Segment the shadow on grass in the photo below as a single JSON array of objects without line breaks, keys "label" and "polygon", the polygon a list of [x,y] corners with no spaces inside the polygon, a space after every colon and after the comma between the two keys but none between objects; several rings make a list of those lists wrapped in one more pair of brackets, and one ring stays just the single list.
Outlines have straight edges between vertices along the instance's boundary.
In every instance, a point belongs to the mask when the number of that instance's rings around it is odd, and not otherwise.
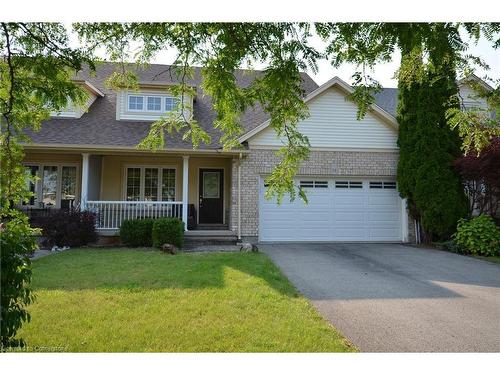
[{"label": "shadow on grass", "polygon": [[225,288],[225,269],[231,268],[265,281],[273,289],[286,296],[294,297],[298,295],[295,289],[266,255],[251,253],[217,253],[191,254],[183,253],[172,256],[152,249],[76,249],[38,259],[33,262],[33,289],[62,290],[108,289],[142,290],[147,289],[183,288],[192,289]]}]

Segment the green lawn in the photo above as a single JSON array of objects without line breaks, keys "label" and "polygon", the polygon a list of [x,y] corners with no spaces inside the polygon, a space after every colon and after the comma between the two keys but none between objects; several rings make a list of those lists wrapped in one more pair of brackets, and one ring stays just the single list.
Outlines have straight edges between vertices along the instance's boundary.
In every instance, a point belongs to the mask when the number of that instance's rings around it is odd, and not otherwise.
[{"label": "green lawn", "polygon": [[41,258],[33,262],[33,286],[38,300],[29,308],[33,319],[19,331],[19,336],[24,338],[32,350],[48,351],[107,352],[341,352],[355,350],[345,339],[320,317],[307,300],[300,295],[269,259],[263,254],[243,253],[180,254],[173,256],[156,251],[128,249],[77,249]]},{"label": "green lawn", "polygon": [[478,259],[480,259],[491,262],[495,263],[500,264],[500,256],[483,256],[475,255],[474,257]]}]

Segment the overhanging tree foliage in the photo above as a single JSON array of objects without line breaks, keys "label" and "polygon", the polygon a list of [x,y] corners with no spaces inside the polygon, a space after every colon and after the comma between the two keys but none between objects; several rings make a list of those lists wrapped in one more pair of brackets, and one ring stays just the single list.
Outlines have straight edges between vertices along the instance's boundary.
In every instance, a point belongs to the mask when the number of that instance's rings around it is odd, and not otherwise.
[{"label": "overhanging tree foliage", "polygon": [[[398,167],[398,182],[400,194],[407,199],[412,216],[421,222],[425,236],[424,240],[429,241],[436,237],[445,237],[451,235],[455,229],[457,221],[466,214],[466,202],[460,180],[452,165],[453,160],[460,155],[460,140],[456,131],[452,130],[446,122],[446,113],[448,109],[458,107],[458,89],[455,74],[455,61],[445,25],[435,25],[433,37],[424,40],[417,30],[410,27],[401,35],[400,42],[402,53],[402,65],[411,65],[413,69],[409,70],[414,75],[413,79],[399,79],[398,121],[400,126],[398,141],[400,156]],[[429,54],[427,64],[423,60],[423,43],[428,44]]]},{"label": "overhanging tree foliage", "polygon": [[[225,149],[238,147],[237,139],[243,131],[238,118],[247,108],[260,104],[269,114],[272,128],[286,141],[278,153],[282,159],[267,180],[268,186],[266,197],[275,196],[280,201],[287,192],[293,199],[296,194],[293,178],[301,162],[309,156],[309,141],[297,129],[297,123],[307,115],[307,108],[303,102],[299,71],[310,67],[315,72],[317,61],[322,58],[329,59],[335,67],[347,62],[356,64],[360,69],[353,74],[355,92],[350,98],[359,105],[358,119],[362,117],[374,102],[373,94],[381,87],[369,74],[370,69],[378,62],[391,60],[394,52],[400,49],[400,40],[409,26],[422,37],[424,57],[437,45],[431,44],[438,27],[452,52],[450,56],[452,67],[465,73],[473,65],[486,66],[480,58],[466,54],[467,46],[459,31],[477,41],[481,35],[491,41],[495,47],[500,46],[500,28],[499,24],[458,23],[436,24],[350,23],[315,24],[313,29],[308,23],[130,23],[123,24],[110,23],[106,24],[76,24],[76,31],[86,46],[98,45],[105,47],[109,56],[116,61],[126,61],[133,59],[140,63],[146,63],[159,52],[173,48],[179,53],[175,62],[181,83],[174,89],[177,93],[188,92],[188,87],[182,82],[190,75],[190,65],[202,66],[203,91],[212,97],[217,116],[214,126],[223,132],[222,142]],[[210,137],[193,119],[175,118],[169,116],[153,124],[149,135],[140,146],[155,149],[163,147],[165,134],[179,132],[195,146],[202,142],[210,142]],[[237,87],[233,72],[244,65],[255,65],[264,66],[264,73],[246,88]],[[115,86],[133,88],[137,81],[124,65],[108,82]],[[319,51],[310,44],[310,36],[315,31],[327,44],[327,51]],[[400,66],[399,78],[415,79],[411,73],[412,66]],[[486,137],[490,137],[489,129],[475,129]],[[457,73],[450,70],[448,79],[455,78]],[[467,119],[457,120],[466,129]],[[450,118],[458,114],[449,113]]]},{"label": "overhanging tree foliage", "polygon": [[37,130],[43,120],[48,119],[52,110],[56,111],[65,108],[69,99],[78,104],[85,100],[84,92],[71,80],[76,72],[80,70],[84,61],[92,67],[92,61],[86,58],[83,53],[70,48],[65,28],[59,24],[46,24],[0,23],[0,47],[2,54],[0,61],[0,108],[1,112],[0,157],[0,196],[1,306],[1,349],[24,345],[24,341],[16,337],[16,333],[24,321],[30,318],[25,306],[33,301],[34,297],[29,287],[31,276],[30,260],[27,255],[36,249],[35,236],[38,232],[31,228],[25,215],[13,208],[13,204],[29,199],[30,195],[26,181],[28,176],[22,164],[24,155],[21,143],[29,141],[23,132],[29,128]]},{"label": "overhanging tree foliage", "polygon": [[[442,235],[448,232],[454,217],[459,216],[460,204],[455,208],[448,206],[444,215],[440,210],[445,205],[423,204],[425,194],[433,194],[449,201],[461,202],[455,187],[456,176],[450,171],[450,156],[457,152],[453,136],[444,131],[445,121],[442,110],[448,109],[448,125],[457,127],[470,147],[481,148],[498,130],[498,122],[493,121],[488,127],[477,126],[448,102],[457,91],[453,84],[457,70],[466,72],[471,63],[483,65],[480,59],[466,54],[467,46],[460,35],[460,30],[477,42],[482,35],[492,42],[495,48],[500,47],[500,24],[387,24],[383,23],[337,24],[275,23],[186,23],[80,24],[73,27],[84,43],[79,49],[69,46],[66,31],[61,24],[27,23],[2,23],[0,31],[2,55],[0,60],[1,166],[2,273],[13,288],[10,294],[2,292],[2,344],[9,345],[22,321],[29,319],[24,307],[31,301],[27,287],[30,277],[28,260],[25,255],[34,245],[28,240],[33,233],[20,213],[12,209],[11,203],[27,198],[26,175],[22,167],[24,130],[28,128],[37,129],[53,110],[65,108],[68,98],[77,103],[84,100],[82,92],[70,79],[86,63],[92,67],[91,56],[98,47],[105,47],[111,61],[134,60],[140,64],[148,63],[156,53],[173,48],[177,50],[176,69],[180,83],[172,89],[179,95],[188,95],[192,89],[184,82],[192,73],[191,65],[202,65],[204,93],[211,96],[217,117],[213,125],[223,133],[222,141],[224,149],[239,147],[237,140],[243,131],[238,119],[245,110],[255,105],[261,105],[270,115],[270,125],[286,142],[278,152],[282,159],[268,179],[267,197],[276,196],[280,201],[287,192],[293,200],[297,193],[293,178],[301,162],[308,157],[310,145],[307,138],[297,130],[297,123],[308,115],[301,87],[300,70],[316,70],[318,59],[327,58],[336,67],[346,62],[355,63],[360,69],[353,75],[355,92],[351,97],[359,106],[358,118],[362,118],[374,102],[373,95],[380,86],[368,73],[377,62],[390,60],[394,51],[398,50],[410,29],[418,35],[421,51],[418,56],[426,65],[414,75],[415,65],[403,62],[398,73],[406,107],[399,116],[418,121],[421,125],[407,128],[408,132],[433,134],[436,139],[420,143],[423,149],[432,151],[422,170],[413,177],[425,180],[427,184],[414,191],[404,192],[414,203],[416,217],[420,217],[430,233]],[[165,136],[178,131],[196,147],[201,142],[210,142],[210,137],[193,119],[168,116],[152,125],[150,134],[139,146],[152,149],[163,148]],[[247,87],[238,87],[234,76],[235,68],[257,65],[264,66],[264,72]],[[109,84],[116,87],[137,87],[137,78],[123,66],[109,78]],[[326,51],[319,51],[311,45],[310,37],[313,30],[328,43]],[[434,117],[424,115],[418,107],[410,103],[410,99],[425,102],[435,113]],[[444,197],[443,189],[431,191],[428,184],[444,181],[444,186],[452,189],[451,197]],[[3,260],[11,256],[21,257],[23,264]],[[447,56],[446,65],[438,62],[444,50]],[[431,144],[445,147],[442,153],[432,149]],[[438,83],[447,85],[444,91],[437,88]],[[488,94],[493,104],[498,96]],[[407,134],[408,139],[414,139],[415,134]],[[467,138],[471,128],[475,135]]]}]

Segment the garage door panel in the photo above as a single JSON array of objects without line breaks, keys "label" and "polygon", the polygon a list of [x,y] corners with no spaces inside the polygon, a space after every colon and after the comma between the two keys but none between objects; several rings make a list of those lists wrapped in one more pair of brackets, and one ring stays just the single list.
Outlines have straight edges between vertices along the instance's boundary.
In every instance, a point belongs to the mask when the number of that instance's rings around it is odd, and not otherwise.
[{"label": "garage door panel", "polygon": [[361,222],[361,224],[364,220],[365,214],[364,212],[344,212],[340,213],[334,212],[333,214],[334,218],[334,222],[337,226],[337,224],[341,224],[343,222]]},{"label": "garage door panel", "polygon": [[263,211],[263,216],[264,214],[266,218],[266,222],[272,223],[275,222],[293,222],[295,221],[294,212],[278,211],[273,211],[269,210],[271,211]]},{"label": "garage door panel", "polygon": [[300,229],[302,230],[298,230],[296,234],[298,239],[304,239],[306,238],[311,241],[329,241],[331,236],[331,231],[328,229],[324,229],[322,230],[320,229],[312,231],[310,230]]},{"label": "garage door panel", "polygon": [[[371,189],[368,180],[363,181],[363,188],[335,188],[335,179],[323,179],[322,181],[328,180],[328,188],[306,189],[308,204],[304,203],[298,196],[292,203],[286,196],[281,205],[277,205],[276,200],[266,201],[263,197],[265,188],[262,186],[260,202],[260,227],[259,231],[260,239],[264,241],[401,241],[402,230],[401,221],[401,200],[396,189]],[[343,182],[350,178],[342,178]],[[309,176],[308,180],[315,180]]]},{"label": "garage door panel", "polygon": [[342,209],[346,210],[348,209],[355,210],[359,210],[363,211],[364,210],[366,205],[365,201],[361,198],[346,197],[344,198],[338,197],[334,197],[333,202],[333,207],[337,209]]},{"label": "garage door panel", "polygon": [[317,210],[305,211],[300,213],[300,215],[299,219],[302,221],[321,221],[325,222],[330,220],[331,218],[331,214],[328,210],[324,210],[320,211],[318,208]]},{"label": "garage door panel", "polygon": [[384,212],[382,211],[379,211],[375,212],[371,212],[367,213],[367,217],[368,221],[372,222],[385,221],[395,221],[399,222],[399,212],[397,211],[388,211]]},{"label": "garage door panel", "polygon": [[377,207],[386,206],[393,207],[394,203],[397,198],[395,195],[384,195],[372,196],[368,195],[368,206],[371,207]]}]

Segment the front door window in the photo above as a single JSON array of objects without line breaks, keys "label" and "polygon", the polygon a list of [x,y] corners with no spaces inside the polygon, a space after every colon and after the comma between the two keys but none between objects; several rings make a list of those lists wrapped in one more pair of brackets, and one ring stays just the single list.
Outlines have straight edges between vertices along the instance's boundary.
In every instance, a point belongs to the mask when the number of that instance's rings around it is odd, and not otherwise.
[{"label": "front door window", "polygon": [[219,198],[220,190],[220,172],[203,172],[203,198]]}]

